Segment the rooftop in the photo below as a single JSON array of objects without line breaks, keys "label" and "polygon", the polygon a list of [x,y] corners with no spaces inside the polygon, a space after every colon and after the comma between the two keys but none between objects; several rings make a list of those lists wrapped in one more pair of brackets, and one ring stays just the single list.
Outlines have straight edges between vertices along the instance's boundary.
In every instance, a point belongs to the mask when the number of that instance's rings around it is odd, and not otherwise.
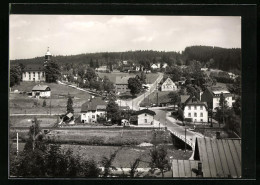
[{"label": "rooftop", "polygon": [[106,107],[107,103],[106,102],[101,99],[103,98],[95,98],[93,99],[89,101],[88,101],[82,105],[81,110],[81,112],[96,111],[97,109],[101,110],[100,109],[102,110],[106,108],[103,107]]},{"label": "rooftop", "polygon": [[204,177],[214,177],[212,178],[221,177],[227,177],[229,176],[233,178],[241,178],[241,140],[239,139],[221,139],[201,138],[197,138],[196,141],[194,159],[198,154],[199,159],[202,163],[203,178]]},{"label": "rooftop", "polygon": [[32,90],[33,91],[45,91],[50,90],[48,91],[52,90],[46,85],[39,85],[41,84],[34,86]]},{"label": "rooftop", "polygon": [[39,63],[35,64],[26,65],[24,69],[25,72],[30,71],[44,71],[44,67],[43,64],[37,64]]},{"label": "rooftop", "polygon": [[143,109],[136,112],[137,115],[144,114],[144,113],[152,115],[156,115],[157,114],[153,111],[148,109]]}]

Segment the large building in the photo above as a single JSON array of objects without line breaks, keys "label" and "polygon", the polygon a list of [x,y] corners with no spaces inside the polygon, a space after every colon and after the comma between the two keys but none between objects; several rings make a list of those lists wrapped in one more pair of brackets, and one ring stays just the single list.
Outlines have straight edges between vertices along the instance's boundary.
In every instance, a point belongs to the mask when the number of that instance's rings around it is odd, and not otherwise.
[{"label": "large building", "polygon": [[197,123],[207,123],[208,121],[208,111],[207,104],[204,102],[199,101],[195,96],[190,96],[185,102],[183,108],[183,118],[187,120],[187,118],[191,120],[192,122]]},{"label": "large building", "polygon": [[98,121],[98,117],[101,117],[106,118],[106,107],[107,103],[100,98],[94,98],[87,102],[82,105],[81,110],[81,122],[84,123],[94,123]]},{"label": "large building", "polygon": [[128,87],[128,81],[130,77],[128,76],[123,77],[117,76],[116,78],[115,89],[117,93],[122,93],[129,92],[130,90]]},{"label": "large building", "polygon": [[22,75],[22,81],[32,81],[37,82],[46,81],[45,71],[44,69],[44,65],[51,61],[52,54],[50,53],[49,48],[48,49],[45,55],[45,59],[44,63],[40,63],[30,64],[25,66],[24,71]]},{"label": "large building", "polygon": [[168,77],[165,81],[161,86],[161,91],[176,91],[177,89],[177,87],[173,81]]},{"label": "large building", "polygon": [[215,86],[213,87],[209,87],[202,93],[201,97],[201,101],[206,102],[207,102],[208,107],[214,111],[212,112],[215,112],[217,107],[221,106],[219,104],[221,93],[225,98],[225,99],[227,102],[227,106],[232,107],[233,100],[232,95],[229,91],[221,87]]}]

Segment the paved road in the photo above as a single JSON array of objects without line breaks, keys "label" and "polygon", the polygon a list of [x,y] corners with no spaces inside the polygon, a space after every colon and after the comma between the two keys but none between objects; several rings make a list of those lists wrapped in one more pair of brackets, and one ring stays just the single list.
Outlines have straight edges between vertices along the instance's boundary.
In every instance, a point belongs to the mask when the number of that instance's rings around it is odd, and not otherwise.
[{"label": "paved road", "polygon": [[[155,120],[159,121],[161,126],[166,126],[169,131],[181,139],[184,140],[185,136],[185,127],[183,126],[179,126],[176,122],[178,121],[172,117],[170,117],[170,112],[169,112],[162,110],[158,109],[154,109],[152,110],[156,112]],[[186,141],[191,142],[195,147],[195,141],[196,137],[204,137],[202,134],[191,131],[190,131],[186,129]]]},{"label": "paved road", "polygon": [[124,101],[126,100],[121,100],[121,106],[129,106],[131,108],[133,107],[134,110],[139,110],[140,108],[139,106],[142,101],[148,96],[156,90],[157,85],[163,78],[163,74],[161,73],[159,73],[159,75],[157,79],[156,79],[154,83],[150,84],[150,90],[139,96],[134,99],[133,98],[133,103],[132,100]]}]

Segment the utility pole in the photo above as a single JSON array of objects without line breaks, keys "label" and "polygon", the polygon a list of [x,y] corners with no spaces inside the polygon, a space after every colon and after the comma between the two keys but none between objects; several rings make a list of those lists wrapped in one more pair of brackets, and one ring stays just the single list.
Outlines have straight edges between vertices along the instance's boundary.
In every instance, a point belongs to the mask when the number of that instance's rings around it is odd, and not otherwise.
[{"label": "utility pole", "polygon": [[186,123],[185,125],[185,154],[186,152]]},{"label": "utility pole", "polygon": [[19,141],[18,133],[17,131],[17,155],[18,157],[19,147],[19,142],[18,139]]},{"label": "utility pole", "polygon": [[51,95],[50,97],[50,116],[51,114]]}]

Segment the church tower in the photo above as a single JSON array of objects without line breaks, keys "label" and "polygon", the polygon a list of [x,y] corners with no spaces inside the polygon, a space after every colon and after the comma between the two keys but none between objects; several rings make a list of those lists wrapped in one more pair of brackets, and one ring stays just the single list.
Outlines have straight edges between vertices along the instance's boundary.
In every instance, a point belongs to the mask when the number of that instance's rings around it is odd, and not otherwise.
[{"label": "church tower", "polygon": [[49,48],[49,46],[45,55],[45,62],[43,63],[47,63],[51,61],[52,54],[50,53]]}]

